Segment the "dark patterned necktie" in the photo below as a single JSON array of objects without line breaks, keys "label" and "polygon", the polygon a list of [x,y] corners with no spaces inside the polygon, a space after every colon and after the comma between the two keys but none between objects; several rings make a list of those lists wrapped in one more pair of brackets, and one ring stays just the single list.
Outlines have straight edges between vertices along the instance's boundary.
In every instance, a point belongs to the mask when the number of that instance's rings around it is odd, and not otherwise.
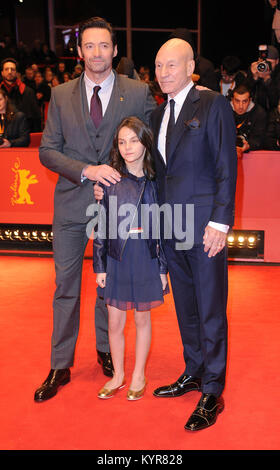
[{"label": "dark patterned necktie", "polygon": [[100,86],[95,86],[93,92],[92,99],[91,97],[90,114],[93,122],[96,128],[98,128],[101,122],[102,118],[102,104],[99,96],[98,93],[101,88]]},{"label": "dark patterned necktie", "polygon": [[172,98],[169,102],[170,110],[170,114],[167,128],[166,137],[166,164],[168,161],[170,148],[170,144],[173,130],[174,130],[175,124],[175,117],[174,110],[175,102]]}]

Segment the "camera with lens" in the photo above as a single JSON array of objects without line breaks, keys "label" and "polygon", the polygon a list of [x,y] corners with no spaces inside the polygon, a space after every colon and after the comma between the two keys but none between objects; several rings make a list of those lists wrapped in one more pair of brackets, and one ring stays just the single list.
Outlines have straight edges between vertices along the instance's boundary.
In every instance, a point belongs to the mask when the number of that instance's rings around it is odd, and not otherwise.
[{"label": "camera with lens", "polygon": [[271,64],[268,60],[267,62],[268,53],[268,50],[267,45],[260,45],[259,48],[259,60],[257,66],[257,70],[262,73],[265,72],[271,72],[272,70]]}]

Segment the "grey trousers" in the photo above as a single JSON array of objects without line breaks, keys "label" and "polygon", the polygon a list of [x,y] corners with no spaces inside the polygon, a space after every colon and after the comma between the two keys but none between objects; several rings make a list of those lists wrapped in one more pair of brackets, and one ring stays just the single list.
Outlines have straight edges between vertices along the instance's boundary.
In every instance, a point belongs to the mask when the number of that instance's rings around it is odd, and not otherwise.
[{"label": "grey trousers", "polygon": [[[74,361],[75,348],[79,330],[80,318],[80,302],[82,271],[85,248],[88,242],[88,238],[86,232],[86,224],[80,224],[68,222],[63,223],[54,220],[53,227],[53,244],[56,278],[56,288],[53,301],[53,330],[51,342],[51,369],[59,369],[71,367]],[[97,298],[95,310],[96,349],[103,352],[109,352],[108,327],[108,314],[107,307],[101,299]]]}]

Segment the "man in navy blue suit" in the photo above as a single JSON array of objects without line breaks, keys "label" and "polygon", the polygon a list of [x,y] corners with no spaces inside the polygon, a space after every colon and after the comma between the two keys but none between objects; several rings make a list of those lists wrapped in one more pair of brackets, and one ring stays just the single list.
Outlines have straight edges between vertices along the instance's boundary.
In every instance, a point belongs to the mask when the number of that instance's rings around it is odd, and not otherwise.
[{"label": "man in navy blue suit", "polygon": [[194,411],[185,425],[185,429],[192,431],[200,430],[214,424],[224,406],[222,397],[225,381],[227,354],[227,320],[226,316],[227,294],[227,254],[226,241],[228,228],[233,225],[237,164],[235,145],[236,133],[232,110],[227,100],[221,95],[210,90],[198,90],[191,81],[195,65],[192,48],[186,41],[174,38],[166,42],[160,49],[156,57],[156,76],[163,93],[167,94],[168,100],[156,109],[152,114],[151,123],[155,138],[155,159],[160,205],[168,203],[174,209],[177,204],[182,204],[182,214],[186,214],[185,205],[192,205],[194,212],[191,218],[186,215],[182,217],[182,232],[193,227],[193,243],[184,247],[179,239],[176,231],[173,226],[172,238],[164,241],[164,249],[166,254],[183,347],[186,369],[176,382],[159,388],[154,391],[155,397],[173,397],[182,395],[192,390],[202,390],[202,395]]}]

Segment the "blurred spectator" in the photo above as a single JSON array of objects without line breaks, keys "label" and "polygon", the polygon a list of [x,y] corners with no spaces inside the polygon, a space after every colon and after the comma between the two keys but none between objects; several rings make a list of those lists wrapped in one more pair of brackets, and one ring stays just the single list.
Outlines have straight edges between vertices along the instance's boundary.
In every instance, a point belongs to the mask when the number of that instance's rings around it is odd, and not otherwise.
[{"label": "blurred spectator", "polygon": [[133,79],[140,80],[140,78],[136,70],[135,69],[133,60],[126,57],[122,57],[116,68],[116,72],[121,75],[123,75],[129,78]]},{"label": "blurred spectator", "polygon": [[33,69],[31,66],[28,66],[25,70],[25,75],[23,76],[22,81],[29,87],[35,90],[34,70]]},{"label": "blurred spectator", "polygon": [[143,82],[149,83],[150,81],[150,70],[148,66],[147,66],[144,65],[139,68],[139,74],[140,80],[145,81]]},{"label": "blurred spectator", "polygon": [[235,56],[226,56],[222,61],[221,67],[219,72],[216,72],[217,80],[218,81],[217,85],[219,92],[229,99],[233,98],[232,97],[233,90],[237,87],[243,82],[244,82],[246,78],[246,74],[240,70],[241,66],[241,62],[239,58]]},{"label": "blurred spectator", "polygon": [[24,73],[28,65],[30,65],[31,61],[31,56],[30,51],[27,45],[22,42],[24,41],[20,41],[18,42],[17,53],[17,61],[19,65],[19,69],[21,73]]},{"label": "blurred spectator", "polygon": [[40,108],[41,108],[44,103],[50,101],[51,94],[51,90],[47,83],[45,81],[41,72],[36,72],[34,79],[35,81],[35,91],[37,103]]},{"label": "blurred spectator", "polygon": [[195,82],[199,85],[218,91],[217,86],[217,81],[214,67],[213,63],[209,60],[197,54],[193,36],[191,32],[187,29],[183,28],[177,28],[171,33],[170,38],[178,38],[182,39],[186,41],[191,45],[194,52],[195,65],[194,75],[199,76],[195,78]]},{"label": "blurred spectator", "polygon": [[37,64],[36,63],[32,63],[31,66],[32,70],[33,68],[34,74],[39,71],[39,68]]},{"label": "blurred spectator", "polygon": [[231,102],[234,113],[234,116],[236,125],[237,139],[236,144],[238,157],[242,157],[243,152],[248,152],[251,150],[258,150],[262,148],[266,125],[266,113],[262,108],[262,107],[252,101],[249,88],[246,84],[242,84],[234,90]]},{"label": "blurred spectator", "polygon": [[68,72],[64,72],[63,77],[63,82],[65,83],[71,80],[71,74]]},{"label": "blurred spectator", "polygon": [[66,66],[64,61],[59,61],[57,65],[56,71],[56,75],[61,83],[65,82],[64,81],[64,74],[66,71]]},{"label": "blurred spectator", "polygon": [[58,78],[57,75],[54,75],[51,82],[52,87],[54,87],[60,85],[61,83]]},{"label": "blurred spectator", "polygon": [[270,110],[268,121],[265,138],[265,142],[264,145],[265,149],[270,150],[280,150],[280,102],[279,100],[278,105],[278,106],[271,111]]},{"label": "blurred spectator", "polygon": [[[267,111],[269,111],[277,106],[280,96],[280,75],[279,54],[277,49],[271,45],[267,45],[267,57],[264,61],[259,56],[259,59],[251,64],[249,71],[248,69],[247,79],[249,86],[252,91],[252,97],[254,102],[259,104]],[[260,63],[264,62],[268,65],[265,71],[259,71]]]},{"label": "blurred spectator", "polygon": [[39,39],[35,39],[33,45],[33,47],[31,51],[31,62],[37,64],[41,64],[42,57],[41,52],[41,43]]},{"label": "blurred spectator", "polygon": [[51,89],[44,79],[42,73],[38,71],[38,72],[35,73],[34,81],[35,79],[35,91],[37,103],[40,109],[41,119],[41,130],[43,130],[45,125],[46,112],[45,114],[47,104],[50,100],[51,94]]},{"label": "blurred spectator", "polygon": [[47,67],[44,72],[44,79],[47,84],[51,87],[52,87],[53,72],[52,72],[51,68]]},{"label": "blurred spectator", "polygon": [[74,68],[74,73],[73,71],[72,77],[73,79],[77,78],[82,74],[83,70],[84,70],[82,65],[81,64],[77,64]]},{"label": "blurred spectator", "polygon": [[1,48],[1,61],[5,59],[10,57],[16,60],[17,58],[17,48],[12,39],[11,36],[7,35],[6,35],[4,37],[4,46],[5,47]]},{"label": "blurred spectator", "polygon": [[17,76],[17,64],[15,60],[11,58],[3,60],[1,64],[2,81],[0,84],[1,88],[5,89],[11,102],[18,111],[22,111],[25,115],[28,121],[29,128],[31,132],[36,132],[40,131],[41,123],[40,111],[36,101],[34,90],[25,85]]},{"label": "blurred spectator", "polygon": [[41,55],[42,59],[41,63],[43,64],[54,65],[57,63],[57,57],[55,53],[49,48],[48,44],[44,43],[43,43],[41,47]]},{"label": "blurred spectator", "polygon": [[26,147],[29,145],[30,139],[29,129],[26,117],[22,112],[16,110],[9,100],[7,93],[5,89],[0,88],[0,148],[19,147]]}]

